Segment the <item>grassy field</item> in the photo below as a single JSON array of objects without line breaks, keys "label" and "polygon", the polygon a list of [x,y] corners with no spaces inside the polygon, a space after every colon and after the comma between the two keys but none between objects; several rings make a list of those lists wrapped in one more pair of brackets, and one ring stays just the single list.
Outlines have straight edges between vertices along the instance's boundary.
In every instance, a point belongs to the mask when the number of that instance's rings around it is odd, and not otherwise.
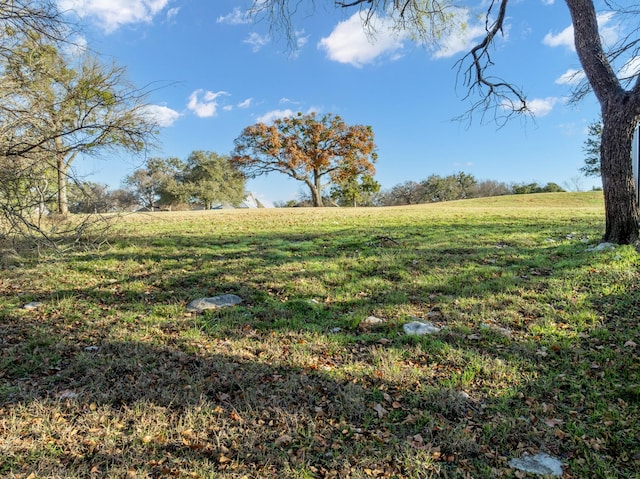
[{"label": "grassy field", "polygon": [[[632,246],[593,253],[604,227],[601,193],[565,193],[493,198],[408,207],[371,209],[300,209],[142,214],[125,217],[107,245],[62,257],[23,258],[23,265],[0,272],[0,476],[8,478],[438,478],[526,477],[508,466],[509,459],[543,451],[564,461],[564,478],[640,478],[640,256]],[[240,306],[195,315],[184,308],[191,299],[233,292],[244,299]],[[401,327],[415,317],[444,328],[434,336],[407,336]],[[372,315],[387,320],[376,327],[363,327],[362,320]],[[26,311],[24,304],[38,300],[42,306]]]}]

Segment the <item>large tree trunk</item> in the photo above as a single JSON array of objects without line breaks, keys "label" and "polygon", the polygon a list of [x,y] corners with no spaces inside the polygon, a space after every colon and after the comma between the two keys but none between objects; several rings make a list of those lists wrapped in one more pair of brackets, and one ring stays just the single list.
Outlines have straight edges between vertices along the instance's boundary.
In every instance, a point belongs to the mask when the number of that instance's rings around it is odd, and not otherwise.
[{"label": "large tree trunk", "polygon": [[312,197],[312,202],[314,207],[320,207],[324,206],[322,196],[322,189],[321,176],[319,171],[314,171],[313,177],[313,183],[309,182],[308,185],[309,185]]},{"label": "large tree trunk", "polygon": [[631,156],[631,150],[634,132],[636,125],[635,116],[626,113],[624,98],[627,96],[623,94],[622,101],[609,103],[607,107],[602,109],[603,127],[601,142],[601,171],[605,204],[606,227],[603,241],[621,244],[631,244],[638,240],[638,211],[637,196],[633,174]]},{"label": "large tree trunk", "polygon": [[315,186],[310,188],[312,197],[312,202],[314,207],[320,207],[324,206],[321,193],[321,189],[320,192]]},{"label": "large tree trunk", "polygon": [[621,244],[630,244],[638,240],[638,207],[632,170],[631,151],[633,131],[640,117],[640,81],[636,81],[632,89],[628,91],[624,90],[604,52],[600,38],[596,13],[593,0],[565,0],[571,13],[576,51],[588,80],[601,106],[603,125],[601,144],[601,170],[605,202],[606,227],[604,241]]}]

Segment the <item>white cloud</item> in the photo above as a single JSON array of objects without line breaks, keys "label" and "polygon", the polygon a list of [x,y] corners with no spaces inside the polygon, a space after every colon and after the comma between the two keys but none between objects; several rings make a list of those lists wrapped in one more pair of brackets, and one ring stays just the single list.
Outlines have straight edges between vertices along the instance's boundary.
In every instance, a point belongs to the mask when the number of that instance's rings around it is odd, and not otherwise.
[{"label": "white cloud", "polygon": [[391,21],[375,16],[371,20],[376,24],[374,36],[368,36],[363,29],[362,20],[359,13],[355,13],[348,20],[338,23],[328,37],[322,38],[318,44],[318,48],[325,50],[329,59],[335,61],[359,67],[372,62],[381,56],[396,54],[403,48],[403,43],[396,33],[392,31]]},{"label": "white cloud", "polygon": [[70,39],[64,46],[64,51],[67,55],[74,56],[80,56],[86,53],[88,44],[87,39],[83,36],[79,35]]},{"label": "white cloud", "polygon": [[632,78],[636,76],[640,73],[640,56],[635,56],[625,63],[618,73],[618,77],[622,80],[627,80]]},{"label": "white cloud", "polygon": [[556,84],[565,85],[578,85],[581,81],[585,79],[585,74],[583,70],[569,69],[554,81]]},{"label": "white cloud", "polygon": [[265,45],[269,43],[270,39],[268,36],[264,36],[259,34],[255,32],[251,32],[248,38],[243,41],[243,42],[248,44],[252,46],[252,50],[254,53],[260,51]]},{"label": "white cloud", "polygon": [[561,100],[556,97],[549,97],[543,98],[534,99],[528,102],[528,106],[531,112],[535,115],[539,117],[545,116],[551,112],[556,103],[557,103]]},{"label": "white cloud", "polygon": [[151,22],[154,16],[164,9],[170,0],[57,0],[57,4],[61,11],[76,14],[81,18],[88,17],[93,17],[100,26],[108,33],[116,30],[123,25],[144,22]]},{"label": "white cloud", "polygon": [[180,7],[176,7],[174,8],[170,8],[167,12],[166,17],[168,21],[169,21],[176,17],[178,14],[180,10]]},{"label": "white cloud", "polygon": [[297,105],[301,104],[301,102],[297,101],[284,97],[279,100],[280,105],[281,104],[288,104],[288,103],[292,104]]},{"label": "white cloud", "polygon": [[[259,117],[255,120],[259,123],[269,124],[274,122],[275,120],[293,116],[299,112],[289,109],[285,109],[283,110],[274,110],[270,111]],[[305,114],[310,114],[317,111],[317,109],[312,107],[313,108],[309,108]]]},{"label": "white cloud", "polygon": [[479,23],[474,25],[469,21],[470,15],[470,11],[465,8],[452,8],[449,12],[453,14],[452,25],[443,37],[437,41],[437,47],[433,55],[436,58],[446,58],[451,57],[461,52],[468,52],[475,40],[484,35],[486,35],[486,31],[484,25]]},{"label": "white cloud", "polygon": [[168,127],[172,126],[175,122],[181,115],[176,111],[172,109],[165,106],[157,105],[147,105],[144,109],[144,113],[147,115],[161,127]]},{"label": "white cloud", "polygon": [[237,107],[240,108],[246,108],[250,107],[253,101],[253,98],[248,98],[243,101],[239,103],[238,103]]},{"label": "white cloud", "polygon": [[224,95],[228,95],[228,93],[224,91],[214,92],[198,89],[191,93],[187,107],[189,110],[193,111],[195,115],[201,118],[211,117],[216,115],[218,106],[217,98]]},{"label": "white cloud", "polygon": [[223,23],[231,25],[236,25],[247,24],[252,23],[252,17],[250,12],[241,10],[239,7],[236,7],[228,14],[217,18],[217,23]]},{"label": "white cloud", "polygon": [[555,35],[550,34],[552,33],[547,33],[543,39],[543,44],[548,46],[553,47],[563,46],[572,50],[575,50],[574,41],[574,30],[572,25],[563,30],[559,33]]},{"label": "white cloud", "polygon": [[[527,101],[527,107],[530,112],[539,117],[545,116],[551,112],[556,104],[562,100],[557,97],[548,97],[546,98],[539,98]],[[509,111],[517,111],[521,109],[522,105],[521,103],[517,103],[507,100],[502,103],[502,109]]]},{"label": "white cloud", "polygon": [[290,109],[286,109],[284,110],[274,110],[270,111],[259,117],[255,120],[259,123],[270,124],[276,120],[292,116],[296,113]]},{"label": "white cloud", "polygon": [[309,35],[305,35],[305,31],[303,30],[301,31],[297,31],[295,32],[296,44],[297,49],[301,49],[308,43]]},{"label": "white cloud", "polygon": [[[615,43],[619,37],[619,25],[615,24],[611,25],[610,23],[614,16],[611,12],[598,14],[597,18],[599,31],[602,41],[605,45],[611,45]],[[574,35],[574,29],[572,24],[559,33],[555,35],[547,33],[543,39],[543,44],[553,47],[563,46],[575,52]]]}]

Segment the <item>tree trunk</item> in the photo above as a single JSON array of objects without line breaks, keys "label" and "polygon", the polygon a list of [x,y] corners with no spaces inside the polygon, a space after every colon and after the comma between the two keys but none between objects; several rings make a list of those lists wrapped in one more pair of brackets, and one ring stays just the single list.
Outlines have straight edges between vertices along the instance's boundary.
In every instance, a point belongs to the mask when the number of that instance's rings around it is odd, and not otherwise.
[{"label": "tree trunk", "polygon": [[67,184],[67,175],[66,166],[63,155],[59,154],[57,156],[57,172],[58,194],[58,213],[62,215],[67,216],[69,212],[68,209]]},{"label": "tree trunk", "polygon": [[624,90],[603,50],[598,27],[597,16],[593,0],[565,0],[571,13],[576,51],[588,80],[601,106],[603,125],[601,144],[601,170],[605,203],[606,223],[604,241],[620,244],[630,244],[638,240],[638,206],[632,170],[631,153],[633,131],[640,117],[640,82],[636,81],[631,90]]},{"label": "tree trunk", "polygon": [[310,183],[309,186],[311,191],[312,197],[313,207],[322,207],[323,205],[321,176],[318,171],[314,171],[314,179],[313,183]]},{"label": "tree trunk", "polygon": [[631,151],[634,131],[636,126],[635,116],[625,111],[625,94],[621,101],[610,102],[607,108],[602,111],[603,125],[601,144],[601,171],[605,204],[605,213],[606,223],[603,241],[619,244],[631,244],[637,241],[639,229],[638,224],[639,216],[636,189],[632,170]]},{"label": "tree trunk", "polygon": [[314,207],[320,207],[324,206],[323,203],[321,192],[315,186],[310,188],[312,196],[312,202]]}]

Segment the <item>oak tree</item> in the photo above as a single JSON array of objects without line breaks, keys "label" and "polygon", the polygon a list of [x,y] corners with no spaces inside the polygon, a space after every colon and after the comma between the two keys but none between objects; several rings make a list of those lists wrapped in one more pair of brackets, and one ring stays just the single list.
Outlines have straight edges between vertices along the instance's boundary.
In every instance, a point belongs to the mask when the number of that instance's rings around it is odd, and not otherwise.
[{"label": "oak tree", "polygon": [[206,209],[211,209],[221,204],[229,204],[236,206],[243,201],[245,194],[245,177],[232,165],[228,156],[222,156],[213,152],[203,151],[193,151],[186,161],[186,170],[183,176],[182,181],[191,201],[200,205]]},{"label": "oak tree", "polygon": [[143,167],[136,170],[124,178],[124,184],[131,193],[136,197],[139,204],[150,211],[153,211],[160,206],[170,207],[174,204],[188,201],[188,197],[177,185],[179,177],[183,174],[186,167],[185,163],[175,156],[168,158],[148,158]]},{"label": "oak tree", "polygon": [[297,115],[276,120],[272,125],[260,123],[247,127],[235,141],[235,150],[230,161],[249,177],[255,177],[273,172],[279,172],[305,184],[309,189],[314,207],[323,206],[322,197],[323,189],[331,184],[343,184],[362,175],[373,175],[375,171],[374,164],[377,158],[374,134],[371,126],[357,125],[348,126],[338,115],[326,114],[319,117],[314,113],[306,114],[298,113]]},{"label": "oak tree", "polygon": [[[639,239],[639,212],[630,156],[633,134],[640,117],[640,72],[636,71],[619,78],[615,65],[630,65],[637,53],[640,31],[634,18],[639,12],[634,5],[614,2],[598,2],[599,13],[618,14],[629,27],[618,43],[606,51],[603,45],[594,0],[565,0],[570,15],[576,52],[586,78],[586,88],[579,90],[582,96],[587,91],[593,92],[601,107],[602,127],[601,150],[601,171],[605,204],[605,223],[604,241],[622,244],[633,243]],[[467,99],[474,99],[471,111],[479,109],[483,114],[492,111],[500,118],[531,112],[530,105],[525,94],[511,82],[502,79],[491,73],[495,65],[492,54],[495,41],[507,28],[509,0],[490,0],[481,16],[485,32],[480,39],[457,64],[459,74],[468,90]],[[448,1],[398,0],[334,0],[334,5],[344,8],[360,8],[365,28],[371,28],[376,18],[383,17],[393,22],[397,30],[408,32],[423,41],[436,40],[450,27],[456,11],[465,5]],[[269,14],[273,23],[282,27],[293,37],[292,18],[300,3],[289,0],[252,0],[252,12]]]}]

